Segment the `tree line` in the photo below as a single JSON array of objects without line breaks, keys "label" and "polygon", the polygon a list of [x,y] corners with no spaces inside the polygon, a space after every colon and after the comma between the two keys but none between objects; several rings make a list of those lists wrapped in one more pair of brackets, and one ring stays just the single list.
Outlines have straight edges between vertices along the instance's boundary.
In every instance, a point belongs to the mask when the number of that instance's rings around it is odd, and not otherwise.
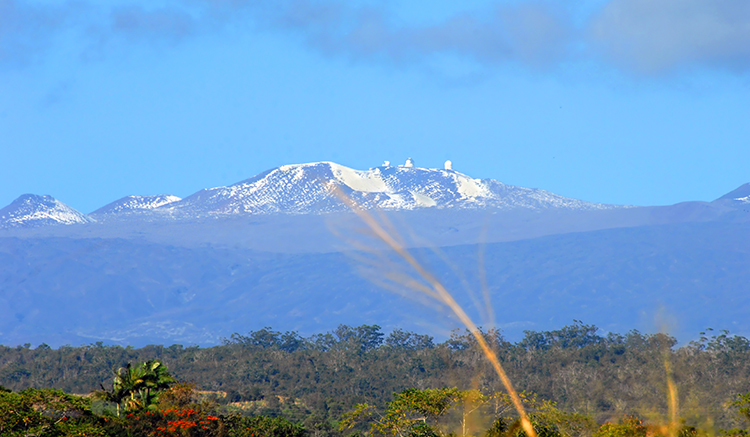
[{"label": "tree line", "polygon": [[[477,390],[487,397],[504,391],[471,334],[458,330],[441,343],[426,335],[397,330],[387,334],[374,324],[356,327],[342,326],[330,332],[304,337],[295,332],[279,332],[268,328],[228,337],[221,345],[209,348],[153,345],[142,348],[108,346],[98,343],[80,347],[0,346],[0,384],[17,392],[29,388],[57,388],[69,393],[87,394],[112,381],[112,369],[156,359],[168,367],[176,379],[193,383],[198,390],[216,392],[215,402],[240,409],[242,415],[283,418],[300,425],[315,435],[339,435],[339,420],[356,405],[367,405],[374,411],[385,411],[394,394],[408,389],[425,390],[453,387],[460,391]],[[498,330],[486,330],[484,335],[501,360],[517,390],[555,402],[560,411],[585,415],[600,424],[630,415],[666,415],[668,411],[667,363],[677,390],[680,412],[687,426],[699,426],[710,420],[718,427],[729,429],[740,425],[729,404],[750,390],[750,343],[745,337],[709,332],[696,341],[677,348],[675,339],[665,334],[626,333],[602,335],[596,327],[578,322],[554,331],[528,331],[520,341],[510,343]]]},{"label": "tree line", "polygon": [[[249,416],[238,414],[196,392],[194,384],[176,382],[161,361],[152,360],[134,366],[130,364],[115,371],[111,390],[103,386],[88,397],[72,395],[56,389],[27,389],[17,393],[0,386],[0,435],[11,437],[45,436],[50,437],[144,437],[307,437],[333,433],[307,428],[283,418],[258,415]],[[393,395],[393,399],[380,408],[366,403],[356,404],[338,420],[336,432],[351,437],[527,437],[527,431],[534,437],[680,437],[744,437],[750,432],[749,428],[715,429],[709,426],[698,427],[687,425],[673,409],[669,417],[651,417],[648,424],[635,415],[628,415],[599,424],[587,415],[559,409],[555,402],[524,392],[520,393],[521,407],[529,421],[529,427],[522,427],[520,411],[509,395],[504,393],[485,393],[478,389],[460,390],[454,386],[435,389],[407,389]],[[750,424],[750,393],[745,393],[729,404],[740,419]]]}]

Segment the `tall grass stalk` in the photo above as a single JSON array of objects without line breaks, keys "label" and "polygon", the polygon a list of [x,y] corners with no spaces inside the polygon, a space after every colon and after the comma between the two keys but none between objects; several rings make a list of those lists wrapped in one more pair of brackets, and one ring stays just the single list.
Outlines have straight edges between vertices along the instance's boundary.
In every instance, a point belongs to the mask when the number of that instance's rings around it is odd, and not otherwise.
[{"label": "tall grass stalk", "polygon": [[329,183],[328,187],[331,193],[337,197],[353,211],[368,227],[375,237],[392,249],[400,258],[407,262],[420,278],[421,277],[430,287],[416,286],[412,283],[406,284],[448,307],[461,322],[472,334],[497,373],[510,397],[514,407],[519,415],[521,424],[528,437],[537,437],[536,433],[518,395],[495,353],[488,344],[483,334],[442,283],[423,266],[412,255],[399,240],[400,238],[392,226],[384,225],[390,227],[390,232],[370,213],[348,196],[337,186]]},{"label": "tall grass stalk", "polygon": [[679,420],[678,394],[676,385],[674,380],[672,368],[668,353],[665,354],[665,364],[668,400],[669,404],[669,410],[670,422],[668,428],[668,437],[677,437],[679,430]]}]

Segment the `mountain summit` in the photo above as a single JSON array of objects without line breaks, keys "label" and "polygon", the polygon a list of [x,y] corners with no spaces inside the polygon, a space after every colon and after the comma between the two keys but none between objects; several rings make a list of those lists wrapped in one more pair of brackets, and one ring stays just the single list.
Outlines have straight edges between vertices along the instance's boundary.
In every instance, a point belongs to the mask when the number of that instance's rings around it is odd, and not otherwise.
[{"label": "mountain summit", "polygon": [[89,215],[99,218],[110,215],[131,213],[154,209],[180,200],[181,198],[171,195],[150,195],[146,196],[130,195],[117,200],[98,209]]},{"label": "mountain summit", "polygon": [[742,203],[750,203],[750,183],[746,183],[734,190],[715,200],[718,201],[727,200]]},{"label": "mountain summit", "polygon": [[567,198],[542,190],[517,187],[489,179],[475,179],[453,170],[448,163],[445,169],[432,169],[416,167],[411,159],[403,166],[384,165],[364,171],[355,170],[332,162],[322,162],[282,166],[229,186],[204,189],[180,201],[169,204],[157,209],[188,216],[279,213],[296,214],[322,213],[348,210],[347,206],[332,192],[331,185],[335,186],[345,195],[364,207],[388,210],[411,210],[423,208],[440,208],[463,209],[493,208],[504,209],[514,208],[537,209],[555,208],[573,210],[612,209],[620,206],[592,203]]},{"label": "mountain summit", "polygon": [[346,211],[350,209],[340,198],[342,194],[366,209],[395,210],[443,209],[458,210],[496,209],[505,210],[554,210],[583,211],[628,208],[623,206],[592,203],[564,197],[547,191],[507,185],[492,179],[476,179],[454,170],[449,160],[442,169],[416,167],[411,157],[404,165],[394,166],[387,162],[381,166],[361,171],[331,162],[320,162],[281,166],[229,186],[204,189],[182,199],[174,195],[127,196],[96,210],[88,217],[48,196],[24,195],[2,210],[0,227],[37,226],[52,224],[69,224],[122,219],[156,221],[189,220],[210,217],[274,214],[300,215]]},{"label": "mountain summit", "polygon": [[42,195],[26,194],[19,197],[6,207],[0,210],[0,228],[32,227],[63,224],[79,224],[92,222],[93,220],[78,211],[48,195]]}]

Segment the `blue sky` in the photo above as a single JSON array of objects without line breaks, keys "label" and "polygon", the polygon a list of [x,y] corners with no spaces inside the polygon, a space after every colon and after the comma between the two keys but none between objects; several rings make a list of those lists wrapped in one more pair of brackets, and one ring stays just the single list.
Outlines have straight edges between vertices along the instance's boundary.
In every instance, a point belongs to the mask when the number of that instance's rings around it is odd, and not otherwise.
[{"label": "blue sky", "polygon": [[122,0],[110,1],[0,0],[0,208],[24,193],[49,194],[86,213],[126,195],[167,193],[184,197],[202,188],[231,184],[278,165],[329,160],[360,170],[413,157],[418,166],[439,167],[449,158],[456,169],[477,178],[493,178],[509,184],[546,189],[562,195],[597,202],[654,205],[716,198],[750,180],[750,1],[716,0],[447,1],[227,0]]}]

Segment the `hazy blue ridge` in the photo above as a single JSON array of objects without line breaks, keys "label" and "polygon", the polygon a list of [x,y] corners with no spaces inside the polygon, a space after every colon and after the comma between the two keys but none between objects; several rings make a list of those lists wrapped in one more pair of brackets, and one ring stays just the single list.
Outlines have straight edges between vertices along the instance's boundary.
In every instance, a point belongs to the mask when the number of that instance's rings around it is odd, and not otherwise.
[{"label": "hazy blue ridge", "polygon": [[[99,341],[138,345],[149,343],[215,344],[222,337],[267,326],[309,334],[334,328],[339,324],[378,324],[389,330],[398,327],[442,336],[457,324],[434,310],[376,286],[386,272],[363,268],[362,254],[279,254],[207,246],[188,248],[119,239],[35,239],[1,238],[0,243],[0,283],[3,289],[0,316],[0,343],[13,345],[22,343],[77,344]],[[485,254],[484,268],[498,326],[514,339],[525,329],[540,330],[558,328],[576,319],[619,333],[635,328],[652,332],[665,324],[684,342],[708,327],[746,335],[750,332],[750,295],[747,288],[750,283],[750,235],[746,222],[709,222],[616,229],[544,237],[525,241],[446,247],[438,250],[418,249],[414,253],[454,291],[462,304],[471,307],[472,301],[464,291],[465,283],[481,297],[477,255],[481,249]],[[480,313],[473,308],[470,312],[482,323]]]}]

